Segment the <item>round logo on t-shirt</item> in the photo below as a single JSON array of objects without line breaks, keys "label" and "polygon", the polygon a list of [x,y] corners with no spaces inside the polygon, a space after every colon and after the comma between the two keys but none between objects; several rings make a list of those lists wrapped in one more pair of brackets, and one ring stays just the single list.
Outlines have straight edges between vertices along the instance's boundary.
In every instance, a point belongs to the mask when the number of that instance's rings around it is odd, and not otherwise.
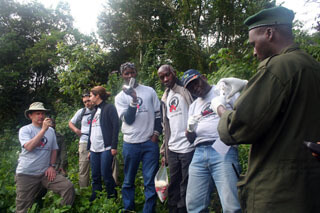
[{"label": "round logo on t-shirt", "polygon": [[201,115],[204,116],[210,115],[214,113],[213,112],[211,108],[210,107],[211,103],[209,102],[205,104],[201,111]]},{"label": "round logo on t-shirt", "polygon": [[100,116],[101,115],[96,113],[92,121],[92,125],[98,124],[96,123],[99,122]]},{"label": "round logo on t-shirt", "polygon": [[37,146],[42,147],[43,147],[47,144],[48,140],[45,136],[42,138],[41,137],[40,144]]},{"label": "round logo on t-shirt", "polygon": [[169,102],[169,110],[170,112],[175,111],[176,111],[179,104],[179,99],[178,98],[174,96],[174,98],[173,96]]},{"label": "round logo on t-shirt", "polygon": [[87,119],[87,124],[90,125],[91,121],[91,116],[88,116]]},{"label": "round logo on t-shirt", "polygon": [[137,106],[138,108],[142,106],[143,102],[142,98],[138,97],[137,98],[138,103]]}]

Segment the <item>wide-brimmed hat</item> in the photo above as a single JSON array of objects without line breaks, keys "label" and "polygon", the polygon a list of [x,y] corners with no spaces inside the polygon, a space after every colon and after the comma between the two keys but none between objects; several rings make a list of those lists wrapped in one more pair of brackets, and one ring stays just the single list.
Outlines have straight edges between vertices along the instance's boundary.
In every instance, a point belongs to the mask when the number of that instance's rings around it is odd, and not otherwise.
[{"label": "wide-brimmed hat", "polygon": [[36,102],[32,103],[29,107],[29,109],[25,110],[24,114],[27,119],[31,119],[28,116],[28,115],[30,112],[31,111],[50,111],[49,109],[45,109],[43,103],[41,102]]}]

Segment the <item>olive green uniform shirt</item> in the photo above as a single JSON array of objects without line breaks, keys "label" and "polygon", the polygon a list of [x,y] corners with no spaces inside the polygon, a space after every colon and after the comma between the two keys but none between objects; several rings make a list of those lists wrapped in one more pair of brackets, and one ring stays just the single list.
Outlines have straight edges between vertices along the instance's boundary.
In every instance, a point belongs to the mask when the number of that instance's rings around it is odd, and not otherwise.
[{"label": "olive green uniform shirt", "polygon": [[238,184],[240,201],[244,212],[280,212],[320,212],[320,163],[304,145],[302,141],[320,142],[320,63],[294,45],[285,49],[279,54],[266,59],[260,63],[257,74],[250,80],[235,104],[234,110],[225,112],[220,119],[218,130],[222,141],[228,145],[239,144],[252,144],[249,157],[248,170],[245,176],[241,177]]}]

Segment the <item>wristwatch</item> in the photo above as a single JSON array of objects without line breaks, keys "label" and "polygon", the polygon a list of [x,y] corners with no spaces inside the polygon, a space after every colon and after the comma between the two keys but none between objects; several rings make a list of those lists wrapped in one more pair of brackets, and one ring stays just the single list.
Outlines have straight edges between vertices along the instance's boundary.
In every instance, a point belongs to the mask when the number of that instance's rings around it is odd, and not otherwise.
[{"label": "wristwatch", "polygon": [[56,164],[49,164],[49,166],[54,167],[56,167]]}]

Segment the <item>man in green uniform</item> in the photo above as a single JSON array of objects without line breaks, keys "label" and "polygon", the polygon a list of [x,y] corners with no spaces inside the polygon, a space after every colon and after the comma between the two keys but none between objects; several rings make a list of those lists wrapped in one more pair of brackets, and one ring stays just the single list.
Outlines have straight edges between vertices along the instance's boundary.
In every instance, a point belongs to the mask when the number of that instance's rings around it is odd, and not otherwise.
[{"label": "man in green uniform", "polygon": [[231,78],[221,80],[227,85],[231,86],[232,90],[236,91],[244,88],[241,95],[236,102],[233,110],[225,110],[224,105],[225,101],[223,97],[217,97],[212,100],[211,106],[221,117],[218,128],[221,139],[226,145],[243,144],[251,144],[248,170],[246,174],[238,183],[241,206],[244,212],[320,212],[320,163],[304,145],[304,141],[316,142],[320,140],[320,114],[319,110],[320,102],[320,64],[294,44],[292,33],[292,21],[295,13],[282,6],[263,10],[247,19],[245,23],[249,28],[249,42],[254,46],[254,55],[261,61],[257,74],[250,79],[248,83],[242,80]]}]

